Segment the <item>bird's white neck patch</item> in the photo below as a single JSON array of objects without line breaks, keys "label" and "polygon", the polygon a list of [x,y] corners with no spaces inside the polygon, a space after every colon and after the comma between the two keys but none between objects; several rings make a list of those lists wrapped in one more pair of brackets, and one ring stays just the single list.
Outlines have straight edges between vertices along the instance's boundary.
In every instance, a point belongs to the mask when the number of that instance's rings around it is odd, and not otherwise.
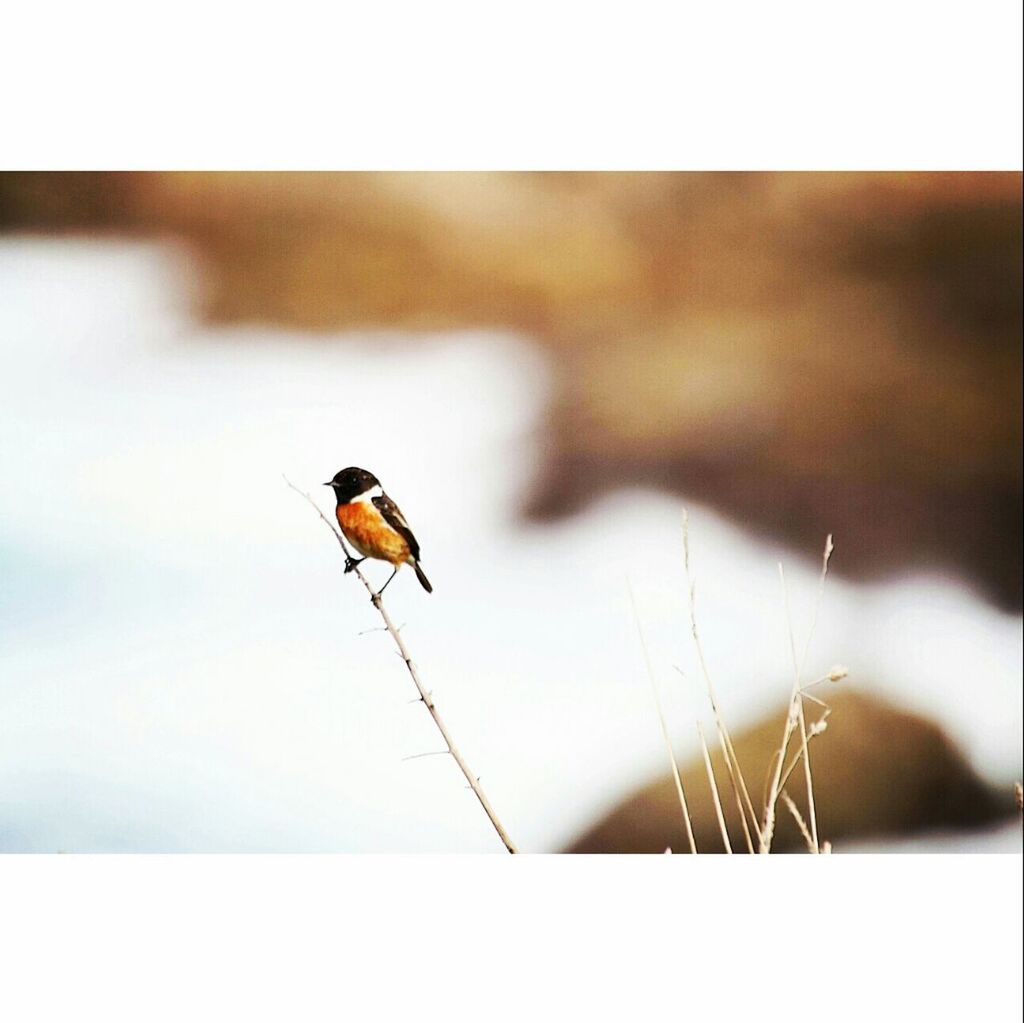
[{"label": "bird's white neck patch", "polygon": [[382,486],[378,485],[351,499],[350,503],[370,503],[374,498],[383,496]]}]

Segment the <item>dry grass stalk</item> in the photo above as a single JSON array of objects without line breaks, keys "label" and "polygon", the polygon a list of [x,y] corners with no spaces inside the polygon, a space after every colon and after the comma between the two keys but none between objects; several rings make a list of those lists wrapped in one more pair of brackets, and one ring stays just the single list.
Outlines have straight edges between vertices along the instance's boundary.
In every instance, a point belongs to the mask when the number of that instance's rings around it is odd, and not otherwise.
[{"label": "dry grass stalk", "polygon": [[[813,808],[813,788],[807,752],[807,733],[803,705],[803,694],[800,683],[802,668],[816,627],[829,561],[833,549],[832,534],[826,538],[816,603],[811,625],[801,658],[797,659],[795,653],[795,644],[790,627],[791,650],[794,656],[795,677],[781,746],[774,760],[774,767],[765,807],[764,821],[760,831],[759,853],[769,853],[776,820],[776,805],[781,787],[783,769],[790,740],[798,725],[802,726],[802,748],[800,752],[804,760],[809,803]],[[815,852],[819,848],[815,833]],[[812,824],[812,834],[816,828]]]},{"label": "dry grass stalk", "polygon": [[789,795],[787,791],[783,788],[781,792],[781,797],[794,818],[808,847],[810,852],[815,853],[819,852],[813,837],[808,828],[794,801]]},{"label": "dry grass stalk", "polygon": [[653,694],[662,734],[671,764],[675,786],[681,809],[688,842],[691,853],[696,854],[697,850],[692,829],[692,824],[681,779],[681,775],[671,742],[649,653],[642,627],[632,587],[627,581],[633,613]]},{"label": "dry grass stalk", "polygon": [[[357,566],[352,570],[366,588],[373,604],[383,619],[385,627],[395,643],[423,703],[429,712],[447,747],[446,752],[450,754],[462,772],[508,852],[514,854],[518,851],[496,814],[481,786],[477,777],[470,769],[453,740],[434,703],[431,695],[425,688],[420,679],[415,665],[398,629],[394,625],[384,605],[379,593],[375,591]],[[325,515],[309,494],[299,489],[285,477],[285,481],[290,488],[305,498],[335,535],[348,564],[352,562],[352,556],[339,530]]]},{"label": "dry grass stalk", "polygon": [[715,720],[720,743],[739,811],[746,841],[751,852],[753,848],[745,812],[749,814],[754,829],[759,832],[759,825],[728,729],[720,712],[704,654],[695,615],[695,585],[690,568],[688,511],[683,509],[683,522],[684,565],[686,574],[691,632]]},{"label": "dry grass stalk", "polygon": [[[806,748],[806,744],[826,730],[827,726],[827,719],[831,712],[827,705],[823,705],[825,708],[821,718],[812,724],[806,735],[806,742],[802,749],[798,750],[781,776],[780,785],[780,790],[785,788],[793,772],[803,758]],[[774,756],[778,756],[778,750]]]},{"label": "dry grass stalk", "polygon": [[[803,657],[797,658],[789,598],[783,567],[781,562],[778,567],[783,591],[784,606],[794,671],[794,679],[797,695],[798,717],[801,741],[801,749],[808,803],[808,812],[812,839],[810,843],[811,850],[816,855],[819,851],[816,815],[810,759],[808,747],[808,734],[801,683]],[[826,547],[831,544],[831,536],[829,536]],[[815,623],[818,615],[815,610]],[[804,657],[807,650],[805,646]]]},{"label": "dry grass stalk", "polygon": [[717,819],[726,853],[732,854],[732,849],[723,813],[717,785],[715,779],[709,752],[702,728],[698,720],[697,728],[700,739],[702,750]]},{"label": "dry grass stalk", "polygon": [[724,760],[736,801],[745,842],[748,852],[752,854],[754,850],[752,838],[740,792],[742,782],[742,778],[737,779],[738,761],[734,770],[733,757],[729,756],[728,747],[720,734],[720,740],[722,744]]},{"label": "dry grass stalk", "polygon": [[[798,685],[802,677],[812,639],[816,630],[823,596],[829,561],[834,548],[832,533],[826,536],[822,559],[822,566],[811,624],[799,662],[795,666],[795,677]],[[820,849],[809,752],[807,748],[808,739],[803,696],[802,691],[799,700],[802,749],[809,808],[810,828],[814,843],[814,853],[819,853]],[[787,595],[786,601],[788,622],[791,639],[793,635]],[[826,706],[825,713],[819,723],[823,731],[829,710]],[[829,678],[832,679],[834,672],[830,672]]]}]

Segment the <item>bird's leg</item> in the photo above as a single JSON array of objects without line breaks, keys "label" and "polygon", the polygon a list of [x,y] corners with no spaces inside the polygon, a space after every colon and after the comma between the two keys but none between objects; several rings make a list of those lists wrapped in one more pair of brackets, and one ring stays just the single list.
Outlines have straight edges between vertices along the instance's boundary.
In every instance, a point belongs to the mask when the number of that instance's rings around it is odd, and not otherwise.
[{"label": "bird's leg", "polygon": [[378,598],[382,595],[384,591],[393,579],[397,573],[399,566],[396,566],[392,574],[381,589],[378,591],[377,596]]},{"label": "bird's leg", "polygon": [[353,570],[366,559],[365,557],[357,559],[347,556],[344,572],[347,574]]}]

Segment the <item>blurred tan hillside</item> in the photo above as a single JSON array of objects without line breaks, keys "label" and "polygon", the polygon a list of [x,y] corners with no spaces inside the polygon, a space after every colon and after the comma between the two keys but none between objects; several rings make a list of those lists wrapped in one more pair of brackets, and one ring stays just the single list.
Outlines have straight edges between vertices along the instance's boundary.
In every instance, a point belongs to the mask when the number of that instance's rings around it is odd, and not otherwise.
[{"label": "blurred tan hillside", "polygon": [[834,569],[859,579],[924,567],[956,571],[1004,608],[1021,607],[1021,175],[1008,174],[10,174],[0,176],[0,229],[114,231],[184,238],[199,258],[208,318],[221,322],[264,321],[324,332],[356,327],[425,329],[491,327],[524,331],[548,351],[557,381],[542,479],[524,502],[537,518],[564,515],[610,488],[642,481],[717,507],[753,531],[784,540],[814,557],[827,531],[839,538]]},{"label": "blurred tan hillside", "polygon": [[[983,828],[1018,816],[1011,785],[997,788],[980,779],[954,744],[936,725],[918,716],[897,709],[876,698],[852,690],[831,694],[819,691],[833,709],[825,732],[810,743],[819,836],[841,848],[853,840]],[[567,852],[606,852],[689,852],[674,781],[665,776],[629,796],[571,845]],[[786,713],[784,708],[752,729],[733,737],[738,759],[756,810],[763,812],[764,783],[780,743]],[[698,852],[724,852],[703,760],[680,765]],[[738,810],[723,759],[717,748],[711,757],[733,851],[747,852]],[[806,844],[790,811],[780,800],[773,848],[779,851],[806,851]],[[796,771],[786,787],[805,820],[809,817],[802,768]],[[821,710],[807,703],[809,722],[820,718]],[[790,748],[790,759],[799,747],[799,735]],[[713,729],[707,739],[718,747]]]}]

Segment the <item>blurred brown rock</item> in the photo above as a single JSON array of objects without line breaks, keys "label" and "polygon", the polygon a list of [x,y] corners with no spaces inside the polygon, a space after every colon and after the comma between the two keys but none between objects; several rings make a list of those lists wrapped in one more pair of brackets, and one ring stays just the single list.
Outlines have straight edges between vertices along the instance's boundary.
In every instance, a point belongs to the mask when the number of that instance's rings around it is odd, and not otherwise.
[{"label": "blurred brown rock", "polygon": [[[819,838],[838,849],[856,839],[907,836],[931,830],[967,830],[981,828],[1016,815],[1010,788],[998,789],[981,780],[942,730],[926,719],[897,709],[875,698],[844,690],[827,698],[832,710],[826,731],[810,742]],[[569,847],[569,853],[652,853],[689,851],[674,781],[666,776],[628,797]],[[756,812],[762,813],[767,773],[781,741],[785,711],[732,739]],[[680,766],[698,852],[724,852],[703,760]],[[734,795],[721,754],[716,751],[712,758],[733,851],[747,852]],[[806,851],[806,844],[790,811],[779,801],[774,851]],[[793,774],[787,788],[802,815],[807,819],[807,803],[801,768]],[[817,718],[808,704],[808,724]],[[708,744],[718,740],[709,733]]]},{"label": "blurred brown rock", "polygon": [[217,321],[263,320],[319,331],[358,327],[417,329],[491,327],[524,331],[549,352],[557,388],[547,431],[546,465],[528,510],[539,518],[569,514],[609,489],[643,482],[718,508],[756,533],[787,542],[814,559],[827,532],[838,537],[833,569],[856,579],[926,568],[957,572],[1005,609],[1021,608],[1021,174],[224,174],[0,175],[0,229],[132,231],[187,239],[200,261],[206,316]]}]

